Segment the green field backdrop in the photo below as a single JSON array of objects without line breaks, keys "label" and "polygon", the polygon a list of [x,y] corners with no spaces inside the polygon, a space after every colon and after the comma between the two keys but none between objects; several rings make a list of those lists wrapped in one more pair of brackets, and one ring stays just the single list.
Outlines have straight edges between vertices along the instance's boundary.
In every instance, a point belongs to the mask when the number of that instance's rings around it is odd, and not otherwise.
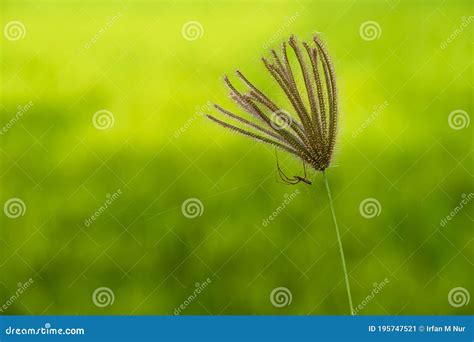
[{"label": "green field backdrop", "polygon": [[[341,114],[336,156],[328,174],[341,227],[354,302],[359,314],[473,314],[473,235],[473,141],[471,117],[473,113],[472,43],[474,22],[471,1],[193,1],[1,1],[0,77],[0,206],[0,308],[3,314],[170,314],[184,314],[349,314],[349,310],[337,241],[321,174],[310,174],[315,184],[290,186],[276,182],[274,149],[229,133],[203,118],[203,113],[213,112],[208,103],[217,102],[237,111],[228,96],[221,77],[238,69],[278,101],[284,97],[259,59],[293,34],[306,40],[319,33],[333,57],[339,84]],[[280,162],[288,174],[302,174],[301,163],[280,152]],[[366,215],[360,205],[368,198],[375,204],[376,215]],[[283,290],[283,306],[272,304],[272,292]],[[196,204],[197,216],[182,207],[189,198]]]}]

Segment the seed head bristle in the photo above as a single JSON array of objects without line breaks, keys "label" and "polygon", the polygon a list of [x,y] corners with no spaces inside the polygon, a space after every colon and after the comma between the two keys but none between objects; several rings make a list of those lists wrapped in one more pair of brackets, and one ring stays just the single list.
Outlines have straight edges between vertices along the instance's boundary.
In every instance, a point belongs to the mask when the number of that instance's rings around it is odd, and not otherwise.
[{"label": "seed head bristle", "polygon": [[[264,66],[279,86],[292,106],[293,115],[284,109],[251,82],[237,69],[236,76],[246,85],[248,92],[242,93],[235,88],[227,76],[224,76],[224,81],[230,92],[231,98],[247,113],[257,122],[248,120],[215,104],[215,107],[220,113],[242,125],[245,129],[218,119],[211,115],[206,115],[212,121],[229,130],[251,138],[257,141],[269,144],[286,151],[311,165],[315,170],[322,171],[330,165],[336,140],[338,119],[338,98],[334,68],[326,48],[318,36],[313,37],[314,47],[304,41],[302,50],[296,37],[293,34],[287,42],[294,54],[304,81],[304,91],[300,91],[287,53],[286,42],[282,42],[280,55],[273,48],[270,52],[274,62],[268,61],[265,57],[261,58]],[[304,98],[309,99],[305,104]],[[302,52],[306,51],[306,57]]]}]

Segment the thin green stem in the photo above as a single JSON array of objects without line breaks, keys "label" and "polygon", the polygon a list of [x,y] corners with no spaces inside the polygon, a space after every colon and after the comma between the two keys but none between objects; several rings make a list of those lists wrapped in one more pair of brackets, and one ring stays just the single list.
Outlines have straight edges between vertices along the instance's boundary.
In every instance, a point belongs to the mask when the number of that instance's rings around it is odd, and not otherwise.
[{"label": "thin green stem", "polygon": [[356,315],[353,309],[352,298],[350,288],[349,280],[345,260],[343,248],[341,238],[337,221],[331,193],[328,180],[325,171],[322,172],[329,200],[332,216],[336,231],[339,247],[340,254],[342,261],[343,269],[345,277],[345,283],[349,302],[351,315]]}]

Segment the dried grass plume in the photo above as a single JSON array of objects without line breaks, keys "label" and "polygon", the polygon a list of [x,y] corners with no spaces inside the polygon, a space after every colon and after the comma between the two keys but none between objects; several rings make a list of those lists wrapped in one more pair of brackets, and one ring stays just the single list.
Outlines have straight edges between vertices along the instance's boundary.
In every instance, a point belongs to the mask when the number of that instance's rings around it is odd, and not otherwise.
[{"label": "dried grass plume", "polygon": [[267,70],[280,87],[291,104],[291,114],[266,95],[247,79],[240,71],[236,71],[236,75],[246,86],[247,92],[239,92],[226,75],[224,80],[230,92],[230,96],[249,117],[239,115],[216,104],[215,108],[229,120],[224,121],[212,115],[207,115],[208,118],[225,128],[264,143],[270,144],[295,156],[311,166],[318,171],[323,171],[330,165],[335,145],[338,121],[338,101],[335,71],[327,50],[318,36],[314,36],[311,45],[305,42],[300,44],[295,36],[291,36],[288,43],[295,55],[304,83],[304,90],[299,89],[295,71],[293,71],[287,51],[287,43],[282,43],[280,54],[271,49],[272,61],[261,58]]}]

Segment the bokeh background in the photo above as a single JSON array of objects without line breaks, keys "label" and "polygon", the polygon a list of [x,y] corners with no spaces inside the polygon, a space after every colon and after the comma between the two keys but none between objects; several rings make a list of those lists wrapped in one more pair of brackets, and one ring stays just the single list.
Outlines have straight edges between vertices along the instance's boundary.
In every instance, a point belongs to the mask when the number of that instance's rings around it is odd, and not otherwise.
[{"label": "bokeh background", "polygon": [[[259,59],[293,32],[303,40],[320,33],[334,59],[340,91],[341,125],[335,160],[328,174],[341,227],[355,306],[365,302],[357,314],[473,314],[473,305],[465,297],[473,294],[473,211],[469,201],[445,226],[440,222],[473,191],[472,174],[472,85],[472,8],[469,1],[154,1],[28,1],[6,0],[1,2],[1,112],[0,176],[2,209],[11,198],[21,199],[19,216],[4,209],[0,218],[0,304],[6,305],[1,314],[172,314],[209,278],[210,284],[181,310],[180,314],[349,314],[334,226],[320,174],[310,174],[315,184],[290,186],[277,183],[273,149],[230,134],[202,118],[211,100],[235,109],[222,82],[222,75],[239,69],[275,99],[283,98]],[[280,308],[271,304],[270,293],[280,286],[291,292],[291,303]],[[380,204],[378,215],[372,218],[361,216],[360,203],[370,197]],[[182,204],[191,197],[203,204],[195,218],[183,216]],[[114,299],[102,307],[92,300],[95,289],[106,287]],[[301,165],[290,157],[279,154],[284,168],[288,174],[302,174]],[[456,287],[463,287],[461,305],[451,305],[448,294]],[[291,200],[268,226],[262,222],[291,196]],[[106,120],[94,125],[93,114],[106,109]],[[386,285],[367,302],[366,297],[383,281]],[[33,283],[18,296],[17,289],[31,278]],[[20,22],[19,31],[6,26],[13,21]],[[89,224],[85,221],[100,210],[96,220]],[[374,30],[360,28],[369,21]],[[108,198],[112,203],[101,209]]]}]

